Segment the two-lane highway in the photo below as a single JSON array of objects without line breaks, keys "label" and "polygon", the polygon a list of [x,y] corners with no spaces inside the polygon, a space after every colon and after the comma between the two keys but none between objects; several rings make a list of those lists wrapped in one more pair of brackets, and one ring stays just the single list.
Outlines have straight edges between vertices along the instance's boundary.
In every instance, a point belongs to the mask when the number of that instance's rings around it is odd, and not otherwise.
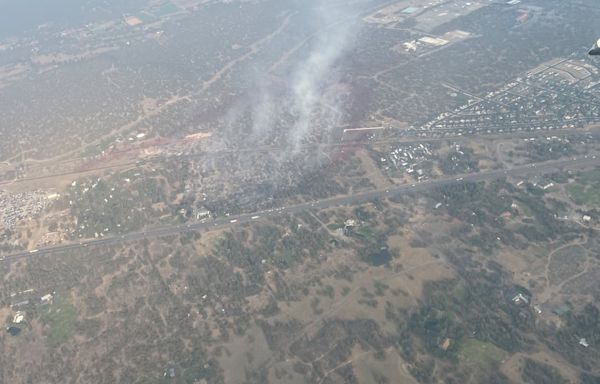
[{"label": "two-lane highway", "polygon": [[413,184],[407,184],[383,190],[374,190],[347,196],[343,196],[309,202],[257,212],[213,219],[189,224],[151,228],[123,235],[54,246],[28,251],[23,251],[5,255],[0,255],[0,262],[9,262],[25,258],[72,250],[101,246],[106,246],[146,239],[170,236],[188,232],[199,232],[252,222],[264,217],[270,217],[283,214],[293,214],[313,209],[318,210],[342,206],[358,204],[378,199],[427,190],[454,183],[483,181],[505,177],[530,177],[567,169],[582,169],[594,166],[600,166],[600,158],[589,156],[587,157],[577,158],[533,164],[507,169],[494,170],[462,175],[451,178],[441,178]]}]

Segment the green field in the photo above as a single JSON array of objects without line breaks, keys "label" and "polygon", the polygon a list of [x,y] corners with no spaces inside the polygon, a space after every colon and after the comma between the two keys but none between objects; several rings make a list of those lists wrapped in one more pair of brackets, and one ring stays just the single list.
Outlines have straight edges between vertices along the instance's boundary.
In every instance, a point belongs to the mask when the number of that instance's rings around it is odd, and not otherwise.
[{"label": "green field", "polygon": [[75,307],[72,305],[68,296],[64,296],[60,297],[56,297],[53,303],[41,317],[42,322],[47,326],[45,333],[49,346],[55,347],[69,340],[74,331],[77,320],[77,313]]},{"label": "green field", "polygon": [[154,8],[151,12],[152,14],[159,18],[167,15],[175,13],[180,11],[180,9],[172,3],[168,2],[155,9]]},{"label": "green field", "polygon": [[567,192],[569,196],[576,204],[596,207],[600,207],[600,169],[596,169],[596,170],[585,172],[578,176],[575,184],[567,186]]},{"label": "green field", "polygon": [[366,238],[371,238],[375,237],[376,233],[374,229],[372,227],[368,226],[362,226],[355,229],[355,233],[360,236]]},{"label": "green field", "polygon": [[470,338],[465,340],[460,343],[458,356],[460,361],[465,365],[474,366],[482,370],[489,370],[501,363],[508,355],[505,351],[497,347],[493,344]]}]

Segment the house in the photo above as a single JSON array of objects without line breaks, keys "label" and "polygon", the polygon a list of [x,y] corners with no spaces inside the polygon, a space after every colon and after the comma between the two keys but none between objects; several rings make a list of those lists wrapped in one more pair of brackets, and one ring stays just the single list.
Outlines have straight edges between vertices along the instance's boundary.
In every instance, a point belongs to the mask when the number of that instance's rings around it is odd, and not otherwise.
[{"label": "house", "polygon": [[15,324],[19,324],[23,321],[25,317],[25,313],[21,311],[17,311],[19,312],[16,312],[13,318],[12,322]]},{"label": "house", "polygon": [[342,229],[342,234],[346,236],[349,236],[352,232],[353,229],[356,225],[356,221],[352,219],[349,219],[345,221],[343,231]]},{"label": "house", "polygon": [[579,340],[579,344],[586,348],[590,347],[589,346],[589,344],[586,339],[586,338],[582,338]]},{"label": "house", "polygon": [[512,300],[514,303],[518,305],[523,304],[529,304],[529,300],[526,296],[521,293],[518,293]]},{"label": "house", "polygon": [[203,219],[210,218],[211,214],[209,210],[203,209],[198,209],[197,211],[196,209],[195,215],[197,220]]},{"label": "house", "polygon": [[43,303],[48,303],[52,301],[53,295],[49,293],[41,297],[42,304]]},{"label": "house", "polygon": [[175,378],[175,368],[171,366],[166,368],[163,374],[163,377],[172,378],[170,379]]},{"label": "house", "polygon": [[584,215],[582,218],[582,221],[586,223],[589,223],[590,222],[592,218],[588,215]]},{"label": "house", "polygon": [[544,191],[545,190],[546,190],[554,186],[554,182],[553,184],[552,182],[542,187]]}]

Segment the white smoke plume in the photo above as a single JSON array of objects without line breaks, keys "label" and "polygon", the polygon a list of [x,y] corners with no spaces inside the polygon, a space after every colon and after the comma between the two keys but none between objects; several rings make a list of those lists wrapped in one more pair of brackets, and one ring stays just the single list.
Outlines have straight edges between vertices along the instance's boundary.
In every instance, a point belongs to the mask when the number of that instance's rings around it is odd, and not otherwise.
[{"label": "white smoke plume", "polygon": [[269,93],[266,87],[258,86],[259,95],[255,95],[255,101],[251,108],[252,127],[248,139],[262,141],[277,130],[283,130],[286,144],[290,147],[290,153],[294,153],[315,134],[321,137],[329,136],[328,130],[340,123],[340,106],[336,99],[327,95],[327,87],[335,84],[334,68],[339,60],[347,50],[351,48],[360,27],[359,8],[357,4],[363,3],[367,0],[335,2],[331,0],[308,0],[304,5],[311,15],[307,21],[316,32],[292,57],[296,57],[300,51],[306,53],[294,62],[285,64],[290,69],[286,78],[290,90],[285,100]]},{"label": "white smoke plume", "polygon": [[[340,117],[336,110],[335,100],[331,106],[331,100],[325,100],[324,86],[332,81],[332,70],[337,61],[352,44],[360,24],[356,18],[356,7],[348,3],[332,6],[325,0],[318,0],[314,9],[314,14],[318,22],[320,31],[316,36],[308,57],[300,62],[292,76],[292,90],[291,111],[297,118],[290,136],[292,145],[296,148],[305,141],[313,128],[314,118],[320,119],[319,126],[327,129],[338,122]],[[323,109],[323,103],[330,104]],[[316,111],[322,112],[315,117]]]}]

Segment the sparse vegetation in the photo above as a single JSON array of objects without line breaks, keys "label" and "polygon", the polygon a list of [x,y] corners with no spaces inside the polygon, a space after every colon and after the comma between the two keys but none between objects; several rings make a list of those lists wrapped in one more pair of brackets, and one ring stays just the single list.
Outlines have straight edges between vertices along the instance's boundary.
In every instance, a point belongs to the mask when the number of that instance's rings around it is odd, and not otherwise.
[{"label": "sparse vegetation", "polygon": [[[5,383],[279,383],[478,384],[598,382],[600,375],[600,231],[600,169],[573,171],[599,156],[596,126],[600,119],[600,70],[596,62],[583,58],[581,49],[600,15],[596,1],[532,0],[518,4],[487,1],[431,2],[333,1],[88,0],[68,11],[54,1],[33,11],[17,1],[3,8],[0,18],[0,134],[0,184],[7,190],[0,233],[0,314],[7,330],[0,335],[0,382]],[[570,159],[565,168],[532,162]],[[11,21],[11,12],[23,9],[23,16]],[[40,188],[33,199],[21,191]]]}]

